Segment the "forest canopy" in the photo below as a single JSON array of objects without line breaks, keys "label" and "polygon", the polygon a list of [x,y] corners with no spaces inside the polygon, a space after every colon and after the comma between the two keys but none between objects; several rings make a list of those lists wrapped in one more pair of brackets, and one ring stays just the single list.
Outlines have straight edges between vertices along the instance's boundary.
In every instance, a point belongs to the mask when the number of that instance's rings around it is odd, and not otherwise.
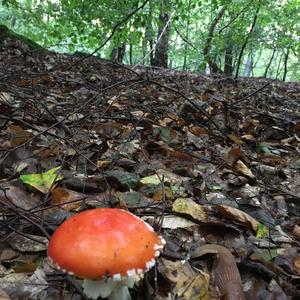
[{"label": "forest canopy", "polygon": [[299,61],[300,55],[300,0],[215,0],[204,1],[194,0],[148,0],[144,1],[134,0],[127,1],[107,0],[0,0],[0,24],[8,26],[12,30],[29,38],[50,50],[71,53],[78,51],[86,53],[93,53],[98,56],[129,64],[141,64],[204,73],[221,73],[227,76],[239,77],[260,76],[283,80],[295,81],[300,79]]}]

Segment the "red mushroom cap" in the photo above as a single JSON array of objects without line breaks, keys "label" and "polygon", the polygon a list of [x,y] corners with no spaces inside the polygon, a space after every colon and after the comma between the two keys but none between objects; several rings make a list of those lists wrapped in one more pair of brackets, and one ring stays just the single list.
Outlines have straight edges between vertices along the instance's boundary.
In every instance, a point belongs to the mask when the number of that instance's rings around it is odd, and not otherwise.
[{"label": "red mushroom cap", "polygon": [[48,254],[56,266],[73,273],[79,277],[91,279],[100,279],[105,276],[112,276],[118,274],[125,276],[132,274],[140,274],[145,270],[151,267],[154,263],[155,258],[163,248],[164,240],[159,237],[148,224],[129,212],[120,209],[104,208],[99,208],[81,212],[70,218],[59,226],[50,239],[48,249]]}]

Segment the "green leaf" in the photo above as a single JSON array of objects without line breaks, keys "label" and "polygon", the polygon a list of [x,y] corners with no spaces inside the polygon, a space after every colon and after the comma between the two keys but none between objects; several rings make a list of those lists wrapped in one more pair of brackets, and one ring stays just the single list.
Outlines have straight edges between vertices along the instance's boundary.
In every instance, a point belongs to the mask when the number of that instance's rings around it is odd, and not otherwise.
[{"label": "green leaf", "polygon": [[258,145],[258,149],[257,149],[259,153],[270,153],[270,151],[267,144],[263,143],[261,143]]},{"label": "green leaf", "polygon": [[179,143],[179,136],[177,132],[174,129],[166,127],[154,127],[153,129],[153,133],[155,136],[159,136],[165,143],[170,144],[175,144]]},{"label": "green leaf", "polygon": [[268,234],[269,232],[268,226],[267,228],[265,225],[264,225],[260,223],[259,223],[256,235],[257,238],[262,238]]},{"label": "green leaf", "polygon": [[23,183],[27,184],[32,187],[43,193],[46,193],[50,191],[54,184],[56,182],[63,179],[63,176],[57,172],[62,168],[59,166],[54,168],[53,168],[44,173],[36,174],[25,174],[20,176],[20,180],[21,179]]}]

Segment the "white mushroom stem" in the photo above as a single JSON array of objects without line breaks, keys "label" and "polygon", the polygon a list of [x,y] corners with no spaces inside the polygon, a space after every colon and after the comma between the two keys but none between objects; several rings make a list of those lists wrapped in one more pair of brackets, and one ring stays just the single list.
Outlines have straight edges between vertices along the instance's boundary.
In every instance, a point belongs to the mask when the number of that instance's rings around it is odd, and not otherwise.
[{"label": "white mushroom stem", "polygon": [[131,300],[131,297],[128,288],[132,288],[135,284],[136,278],[132,277],[123,277],[122,279],[116,280],[111,278],[107,278],[100,280],[91,280],[85,279],[83,283],[83,292],[87,297],[95,300],[101,296],[101,298],[108,298],[108,300]]}]

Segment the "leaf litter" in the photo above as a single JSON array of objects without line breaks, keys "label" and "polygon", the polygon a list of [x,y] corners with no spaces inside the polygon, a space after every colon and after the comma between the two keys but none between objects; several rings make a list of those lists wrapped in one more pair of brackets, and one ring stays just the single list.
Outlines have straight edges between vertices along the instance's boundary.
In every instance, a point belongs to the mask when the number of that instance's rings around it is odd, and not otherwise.
[{"label": "leaf litter", "polygon": [[53,268],[46,255],[47,241],[57,226],[70,216],[88,208],[103,207],[118,207],[129,210],[151,224],[168,242],[157,264],[131,292],[133,299],[260,299],[296,299],[300,297],[299,199],[300,191],[300,85],[261,78],[240,78],[235,80],[218,76],[208,77],[192,73],[146,68],[142,66],[125,66],[92,56],[77,64],[76,56],[45,51],[20,53],[11,41],[4,41],[0,46],[0,154],[0,296],[4,299],[77,299],[83,297],[78,280]]}]

